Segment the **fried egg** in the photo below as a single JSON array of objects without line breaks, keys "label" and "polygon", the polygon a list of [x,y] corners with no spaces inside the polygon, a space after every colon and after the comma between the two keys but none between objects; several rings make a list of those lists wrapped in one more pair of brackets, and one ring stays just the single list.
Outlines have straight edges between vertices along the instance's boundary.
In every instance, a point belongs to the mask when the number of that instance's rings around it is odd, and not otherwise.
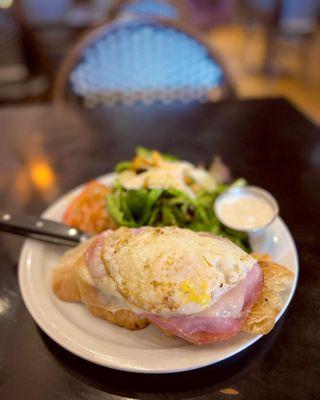
[{"label": "fried egg", "polygon": [[[254,266],[255,260],[241,249],[228,240],[205,233],[199,233],[175,227],[153,228],[149,226],[138,229],[120,228],[112,233],[105,236],[102,252],[102,258],[107,274],[107,279],[112,279],[118,291],[128,302],[142,310],[163,315],[174,314],[189,315],[203,312],[225,293],[237,285]],[[99,290],[103,290],[102,284]]]}]

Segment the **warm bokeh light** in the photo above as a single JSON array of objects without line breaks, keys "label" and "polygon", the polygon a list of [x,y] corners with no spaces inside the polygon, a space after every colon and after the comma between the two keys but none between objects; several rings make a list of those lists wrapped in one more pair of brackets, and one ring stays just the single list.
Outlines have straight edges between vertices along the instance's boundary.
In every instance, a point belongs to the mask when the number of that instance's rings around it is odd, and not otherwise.
[{"label": "warm bokeh light", "polygon": [[42,190],[46,190],[52,188],[55,183],[55,175],[51,167],[47,162],[46,160],[40,159],[41,160],[36,160],[31,162],[30,167],[30,176],[33,183],[38,189]]},{"label": "warm bokeh light", "polygon": [[13,0],[0,0],[0,8],[5,9],[9,8],[13,3]]}]

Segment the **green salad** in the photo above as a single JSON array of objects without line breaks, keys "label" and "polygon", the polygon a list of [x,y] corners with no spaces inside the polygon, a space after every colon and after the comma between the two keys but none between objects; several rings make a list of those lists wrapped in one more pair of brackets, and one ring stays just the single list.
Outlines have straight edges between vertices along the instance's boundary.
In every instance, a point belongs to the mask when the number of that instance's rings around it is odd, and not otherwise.
[{"label": "green salad", "polygon": [[133,160],[119,163],[116,167],[117,176],[111,194],[107,195],[107,209],[113,220],[120,226],[134,227],[149,226],[176,226],[197,231],[205,231],[226,237],[245,250],[250,250],[247,234],[224,226],[216,217],[213,206],[216,197],[232,186],[245,186],[245,181],[241,178],[230,184],[219,182],[205,169],[184,161],[180,161],[171,155],[165,154],[139,147]]}]

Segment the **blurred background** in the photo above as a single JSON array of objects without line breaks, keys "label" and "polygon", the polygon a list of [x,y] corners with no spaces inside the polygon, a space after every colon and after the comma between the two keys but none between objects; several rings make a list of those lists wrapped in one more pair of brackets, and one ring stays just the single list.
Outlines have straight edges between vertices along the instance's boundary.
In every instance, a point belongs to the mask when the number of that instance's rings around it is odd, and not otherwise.
[{"label": "blurred background", "polygon": [[320,124],[320,0],[179,0],[175,1],[145,0],[140,1],[112,0],[0,0],[0,104],[43,102],[52,102],[56,77],[62,61],[67,57],[71,49],[83,34],[97,26],[120,17],[138,15],[153,15],[167,18],[191,27],[195,32],[199,32],[214,49],[230,74],[237,95],[241,98],[275,96],[285,96],[295,103],[305,114],[315,122]]}]

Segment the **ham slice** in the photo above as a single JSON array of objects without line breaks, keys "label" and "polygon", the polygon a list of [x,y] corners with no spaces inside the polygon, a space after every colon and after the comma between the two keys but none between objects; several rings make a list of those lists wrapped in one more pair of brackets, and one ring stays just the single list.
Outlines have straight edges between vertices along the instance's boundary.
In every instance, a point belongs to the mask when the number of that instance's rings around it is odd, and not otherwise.
[{"label": "ham slice", "polygon": [[96,237],[90,245],[87,250],[85,254],[85,260],[90,274],[92,278],[96,278],[97,279],[101,278],[106,275],[106,270],[104,265],[102,261],[102,252],[104,244],[105,237],[112,231],[105,231],[105,232]]},{"label": "ham slice", "polygon": [[[259,264],[255,264],[245,278],[241,280],[237,286],[226,293],[204,312],[191,316],[176,316],[164,317],[153,314],[148,314],[147,317],[150,321],[162,329],[186,340],[196,344],[207,344],[228,339],[236,335],[242,328],[252,307],[258,299],[261,293],[263,285],[263,274]],[[239,305],[242,306],[239,310]]]}]

